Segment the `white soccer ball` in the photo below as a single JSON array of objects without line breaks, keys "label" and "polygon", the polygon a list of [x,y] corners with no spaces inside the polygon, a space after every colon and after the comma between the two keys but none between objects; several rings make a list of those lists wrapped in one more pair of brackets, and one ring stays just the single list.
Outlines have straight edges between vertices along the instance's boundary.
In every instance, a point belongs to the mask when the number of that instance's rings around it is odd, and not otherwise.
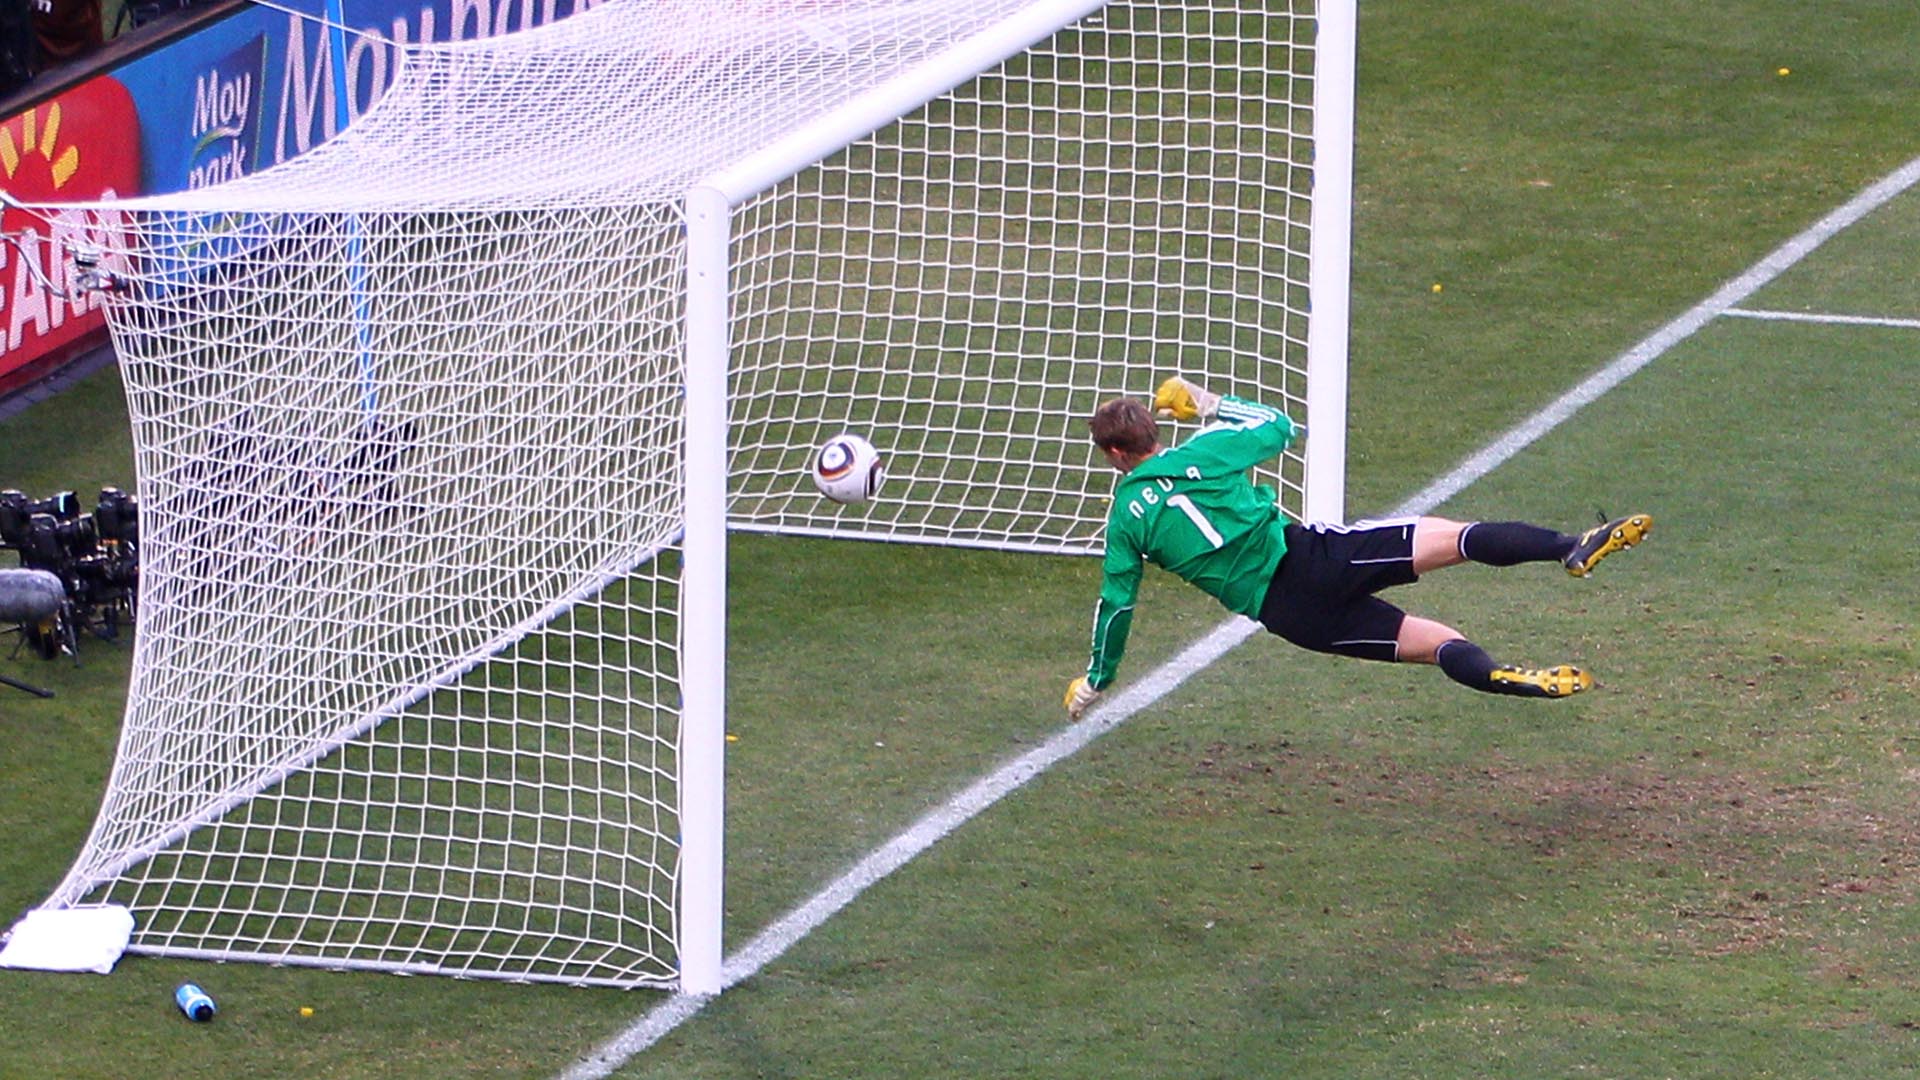
[{"label": "white soccer ball", "polygon": [[884,479],[884,464],[878,450],[865,438],[857,434],[843,433],[828,440],[820,446],[815,455],[811,471],[813,482],[821,493],[832,501],[843,504],[865,503],[876,495]]}]

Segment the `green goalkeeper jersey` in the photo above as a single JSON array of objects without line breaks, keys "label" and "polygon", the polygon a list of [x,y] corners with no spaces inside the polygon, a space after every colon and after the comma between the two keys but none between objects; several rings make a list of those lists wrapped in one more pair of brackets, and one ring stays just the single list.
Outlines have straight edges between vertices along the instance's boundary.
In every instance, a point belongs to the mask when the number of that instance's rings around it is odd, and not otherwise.
[{"label": "green goalkeeper jersey", "polygon": [[1207,592],[1233,612],[1257,618],[1269,584],[1285,550],[1285,524],[1273,488],[1250,482],[1248,469],[1281,453],[1294,439],[1297,429],[1283,412],[1252,401],[1226,396],[1213,422],[1178,446],[1162,450],[1126,474],[1116,486],[1107,525],[1102,587],[1096,609],[1087,682],[1097,690],[1111,684],[1125,650],[1145,559]]}]

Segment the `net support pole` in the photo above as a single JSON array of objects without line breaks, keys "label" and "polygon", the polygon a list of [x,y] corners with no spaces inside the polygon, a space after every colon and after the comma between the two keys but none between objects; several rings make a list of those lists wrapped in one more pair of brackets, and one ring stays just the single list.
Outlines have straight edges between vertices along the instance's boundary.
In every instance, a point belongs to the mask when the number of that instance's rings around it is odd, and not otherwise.
[{"label": "net support pole", "polygon": [[1351,240],[1356,46],[1356,0],[1319,0],[1316,22],[1313,91],[1313,154],[1309,276],[1310,309],[1307,350],[1307,427],[1303,512],[1309,522],[1344,522]]},{"label": "net support pole", "polygon": [[684,424],[684,530],[681,602],[680,856],[678,936],[681,993],[710,995],[721,990],[725,724],[727,440],[729,201],[712,187],[694,187],[685,198],[686,266]]}]

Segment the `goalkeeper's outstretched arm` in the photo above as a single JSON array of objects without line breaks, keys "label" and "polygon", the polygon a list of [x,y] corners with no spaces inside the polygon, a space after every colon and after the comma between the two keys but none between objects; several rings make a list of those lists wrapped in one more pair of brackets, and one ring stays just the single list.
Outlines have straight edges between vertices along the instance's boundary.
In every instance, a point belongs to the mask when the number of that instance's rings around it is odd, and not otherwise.
[{"label": "goalkeeper's outstretched arm", "polygon": [[1104,593],[1096,608],[1092,652],[1087,673],[1071,682],[1064,703],[1070,715],[1076,719],[1111,684],[1124,653],[1134,609],[1130,602],[1124,607],[1113,606]]},{"label": "goalkeeper's outstretched arm", "polygon": [[1110,534],[1108,552],[1104,561],[1102,590],[1094,614],[1089,663],[1085,674],[1075,679],[1069,686],[1064,704],[1071,716],[1077,719],[1113,681],[1126,649],[1143,569],[1140,554]]},{"label": "goalkeeper's outstretched arm", "polygon": [[1126,648],[1134,612],[1139,575],[1136,571],[1131,583],[1108,581],[1096,606],[1090,658],[1087,673],[1088,682],[1096,689],[1103,690],[1113,683]]},{"label": "goalkeeper's outstretched arm", "polygon": [[1221,395],[1210,392],[1199,384],[1176,375],[1164,380],[1156,390],[1153,401],[1154,410],[1157,415],[1183,421],[1198,419],[1204,422],[1213,420],[1218,413],[1223,399]]},{"label": "goalkeeper's outstretched arm", "polygon": [[1305,433],[1305,427],[1294,422],[1283,410],[1254,400],[1212,393],[1196,382],[1176,375],[1163,381],[1154,393],[1153,410],[1156,415],[1182,421],[1197,420],[1205,425],[1195,437],[1206,437],[1210,455],[1217,459],[1216,464],[1228,471],[1251,467],[1280,454]]}]

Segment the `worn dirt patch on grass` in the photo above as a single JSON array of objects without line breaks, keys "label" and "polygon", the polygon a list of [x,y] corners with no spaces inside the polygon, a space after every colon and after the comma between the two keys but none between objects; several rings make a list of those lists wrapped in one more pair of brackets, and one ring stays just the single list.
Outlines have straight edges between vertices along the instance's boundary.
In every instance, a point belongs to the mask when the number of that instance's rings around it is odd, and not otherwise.
[{"label": "worn dirt patch on grass", "polygon": [[1386,754],[1278,741],[1200,744],[1167,747],[1164,753],[1181,761],[1167,807],[1176,816],[1246,813],[1252,807],[1281,817],[1338,811],[1384,821],[1446,842],[1520,851],[1528,860],[1549,860],[1569,872],[1618,880],[1672,917],[1646,920],[1670,946],[1705,956],[1747,951],[1809,933],[1811,927],[1836,918],[1920,901],[1920,822],[1878,809],[1858,773],[1791,781],[1762,772],[1716,769],[1711,761],[1657,762],[1649,759],[1585,768],[1573,763],[1529,764],[1497,757],[1473,766],[1432,766]]}]

